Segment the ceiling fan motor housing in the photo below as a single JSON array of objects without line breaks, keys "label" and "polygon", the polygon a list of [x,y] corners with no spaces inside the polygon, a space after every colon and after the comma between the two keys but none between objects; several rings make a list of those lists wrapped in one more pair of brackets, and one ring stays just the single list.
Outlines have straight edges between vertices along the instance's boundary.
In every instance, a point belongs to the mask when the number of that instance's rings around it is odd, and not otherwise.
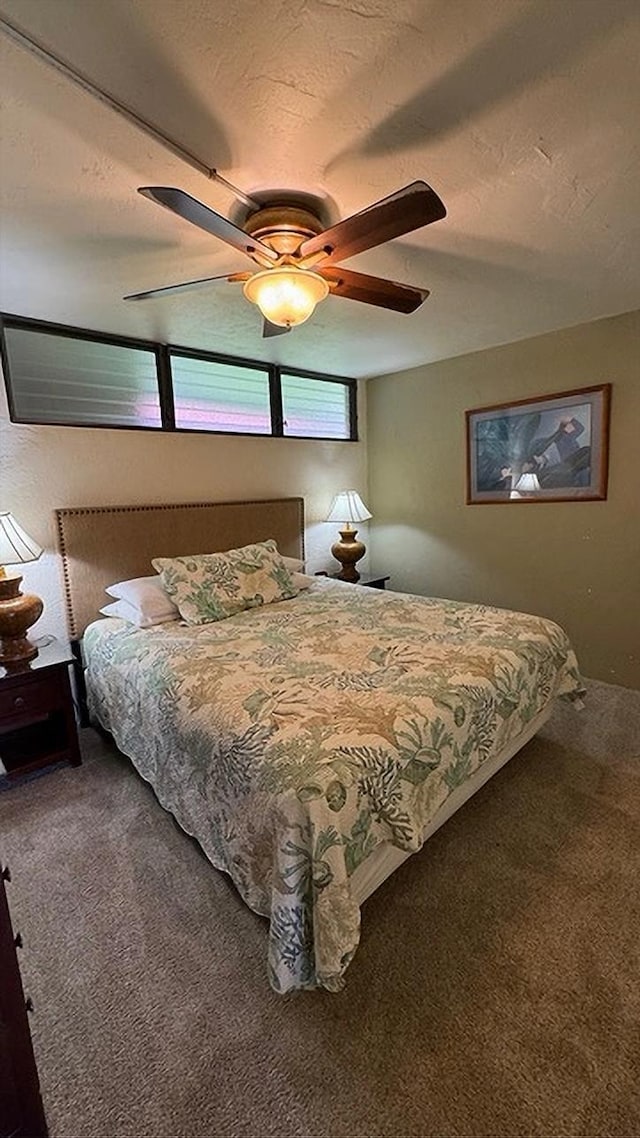
[{"label": "ceiling fan motor housing", "polygon": [[271,246],[275,251],[284,256],[294,256],[302,242],[322,232],[323,228],[321,221],[309,210],[294,206],[277,204],[265,206],[248,217],[244,225],[245,232]]}]

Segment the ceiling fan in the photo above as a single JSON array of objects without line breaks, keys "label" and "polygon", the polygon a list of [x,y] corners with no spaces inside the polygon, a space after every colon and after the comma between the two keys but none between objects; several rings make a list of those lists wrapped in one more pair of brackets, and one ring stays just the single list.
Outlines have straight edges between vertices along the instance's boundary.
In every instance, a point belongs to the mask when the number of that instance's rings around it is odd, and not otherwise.
[{"label": "ceiling fan", "polygon": [[127,301],[170,295],[221,280],[243,283],[244,296],[258,306],[264,318],[263,336],[284,334],[311,316],[317,304],[330,294],[403,313],[413,312],[427,299],[429,291],[339,267],[339,262],[394,238],[444,218],[446,210],[440,198],[426,182],[415,181],[391,195],[324,230],[319,218],[309,205],[267,203],[250,213],[242,229],[180,189],[169,187],[140,187],[139,193],[223,241],[252,259],[259,267],[259,271],[243,272],[191,281],[126,296]]}]

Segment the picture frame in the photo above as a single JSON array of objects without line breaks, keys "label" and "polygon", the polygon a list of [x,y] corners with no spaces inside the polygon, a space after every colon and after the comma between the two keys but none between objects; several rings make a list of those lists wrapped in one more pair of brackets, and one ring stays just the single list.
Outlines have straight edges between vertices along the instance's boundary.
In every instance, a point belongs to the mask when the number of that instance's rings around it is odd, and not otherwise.
[{"label": "picture frame", "polygon": [[466,411],[467,469],[467,504],[498,503],[514,504],[567,501],[598,501],[607,498],[609,421],[610,415],[611,383],[529,398]]}]

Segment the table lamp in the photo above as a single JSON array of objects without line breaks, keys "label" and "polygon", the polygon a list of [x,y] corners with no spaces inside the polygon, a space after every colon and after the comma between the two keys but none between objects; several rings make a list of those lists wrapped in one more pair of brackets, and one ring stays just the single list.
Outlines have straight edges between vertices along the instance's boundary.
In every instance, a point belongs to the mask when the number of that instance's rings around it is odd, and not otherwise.
[{"label": "table lamp", "polygon": [[342,523],[344,528],[340,529],[341,540],[332,545],[331,550],[333,556],[343,567],[336,577],[349,582],[357,582],[360,577],[355,564],[365,555],[366,547],[362,542],[356,540],[357,531],[353,527],[353,522],[359,523],[372,517],[356,491],[351,489],[339,492],[335,497],[327,519],[328,522]]},{"label": "table lamp", "polygon": [[43,601],[35,595],[20,593],[21,575],[7,575],[4,565],[17,565],[37,560],[43,551],[38,545],[17,523],[10,512],[0,512],[0,664],[8,668],[14,665],[21,665],[37,656],[39,648],[27,638],[26,632],[39,618],[43,610]]}]

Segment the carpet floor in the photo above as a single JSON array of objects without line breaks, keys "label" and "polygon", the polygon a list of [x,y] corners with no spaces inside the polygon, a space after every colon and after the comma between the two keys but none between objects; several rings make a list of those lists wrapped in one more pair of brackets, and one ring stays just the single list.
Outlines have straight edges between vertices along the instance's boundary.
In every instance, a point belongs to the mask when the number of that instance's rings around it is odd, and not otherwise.
[{"label": "carpet floor", "polygon": [[26,988],[36,1004],[32,1030],[52,1138],[113,1138],[235,1136],[638,1135],[640,1128],[640,692],[590,682],[585,712],[561,705],[542,731],[364,905],[362,941],[342,993],[273,994],[266,979],[266,923],[246,909],[225,876],[213,870],[119,753],[90,730],[83,731],[84,766],[59,771],[0,796],[1,853],[13,868],[9,896],[14,922],[26,941],[21,963]]}]

